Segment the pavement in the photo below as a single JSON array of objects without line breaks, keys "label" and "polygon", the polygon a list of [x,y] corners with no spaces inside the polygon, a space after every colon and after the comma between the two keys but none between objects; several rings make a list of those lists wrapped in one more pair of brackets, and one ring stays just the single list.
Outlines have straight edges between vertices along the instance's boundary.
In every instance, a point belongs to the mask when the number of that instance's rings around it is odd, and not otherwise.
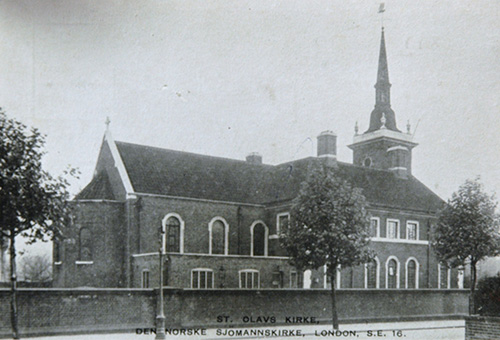
[{"label": "pavement", "polygon": [[[263,339],[270,338],[279,340],[292,339],[357,339],[361,340],[370,339],[378,339],[391,340],[395,339],[414,340],[430,339],[435,340],[465,340],[465,320],[441,320],[436,321],[401,322],[395,323],[348,324],[340,325],[339,331],[334,332],[330,325],[301,325],[266,327],[258,327],[206,329],[203,335],[167,335],[167,339],[178,340],[205,340],[246,339]],[[74,335],[31,337],[28,339],[41,340],[152,340],[156,337],[147,330],[136,330],[136,332],[108,334],[92,334]],[[173,330],[173,334],[181,331]]]}]

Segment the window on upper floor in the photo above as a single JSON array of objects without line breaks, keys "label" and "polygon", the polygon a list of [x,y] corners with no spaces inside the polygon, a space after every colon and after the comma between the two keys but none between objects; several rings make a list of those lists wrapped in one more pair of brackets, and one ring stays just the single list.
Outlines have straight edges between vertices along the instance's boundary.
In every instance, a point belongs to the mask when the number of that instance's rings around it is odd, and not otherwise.
[{"label": "window on upper floor", "polygon": [[180,252],[180,234],[181,224],[178,218],[172,216],[167,219],[165,226],[166,228],[166,251],[169,252],[176,252],[176,253]]},{"label": "window on upper floor", "polygon": [[373,237],[380,237],[380,218],[378,217],[372,217],[370,220],[370,235]]},{"label": "window on upper floor", "polygon": [[227,254],[227,242],[226,238],[227,236],[226,225],[221,219],[217,219],[212,221],[209,225],[210,239],[211,244],[210,245],[210,254]]},{"label": "window on upper floor", "polygon": [[259,272],[258,270],[250,269],[247,269],[239,271],[240,282],[240,288],[251,289],[256,289],[260,288],[260,279]]},{"label": "window on upper floor", "polygon": [[408,221],[407,223],[406,234],[406,238],[409,240],[417,240],[419,239],[418,234],[419,230],[419,226],[418,222],[414,221]]},{"label": "window on upper floor", "polygon": [[277,215],[277,219],[276,234],[279,235],[284,232],[288,229],[289,225],[290,214],[287,212],[285,213],[281,213]]},{"label": "window on upper floor", "polygon": [[267,237],[268,239],[268,229],[262,222],[257,222],[252,225],[251,230],[252,237],[251,252],[251,256],[267,256],[268,242]]},{"label": "window on upper floor", "polygon": [[390,239],[395,239],[399,238],[399,221],[397,220],[387,219],[386,237]]},{"label": "window on upper floor", "polygon": [[149,270],[143,270],[142,272],[141,283],[141,287],[144,288],[149,288],[150,286],[150,274]]},{"label": "window on upper floor", "polygon": [[89,228],[83,227],[85,228],[80,229],[79,242],[80,248],[80,252],[79,257],[80,261],[92,261],[92,246],[91,233]]},{"label": "window on upper floor", "polygon": [[213,271],[212,269],[198,268],[197,269],[193,269],[191,272],[191,288],[198,289],[202,289],[213,288],[214,286],[214,282]]}]

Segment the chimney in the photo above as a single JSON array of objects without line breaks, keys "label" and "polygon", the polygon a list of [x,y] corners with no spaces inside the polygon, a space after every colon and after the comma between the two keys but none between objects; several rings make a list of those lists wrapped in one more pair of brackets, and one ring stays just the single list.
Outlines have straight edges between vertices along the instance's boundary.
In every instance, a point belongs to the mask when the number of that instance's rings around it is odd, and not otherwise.
[{"label": "chimney", "polygon": [[262,155],[256,152],[252,152],[246,156],[246,161],[251,164],[262,164]]},{"label": "chimney", "polygon": [[317,148],[317,157],[325,157],[332,158],[336,159],[336,145],[337,135],[331,131],[327,130],[322,132],[317,138],[318,139]]}]

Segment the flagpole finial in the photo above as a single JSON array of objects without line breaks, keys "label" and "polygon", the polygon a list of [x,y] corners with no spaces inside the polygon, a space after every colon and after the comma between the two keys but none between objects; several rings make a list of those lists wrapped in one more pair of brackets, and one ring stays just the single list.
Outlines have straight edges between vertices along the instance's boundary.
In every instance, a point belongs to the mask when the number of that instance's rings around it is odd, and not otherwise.
[{"label": "flagpole finial", "polygon": [[378,13],[381,14],[382,14],[381,18],[381,22],[382,32],[384,29],[384,23],[383,23],[385,8],[385,3],[380,3]]},{"label": "flagpole finial", "polygon": [[105,124],[106,126],[106,131],[110,130],[109,129],[109,126],[111,121],[110,120],[108,115],[106,118]]}]

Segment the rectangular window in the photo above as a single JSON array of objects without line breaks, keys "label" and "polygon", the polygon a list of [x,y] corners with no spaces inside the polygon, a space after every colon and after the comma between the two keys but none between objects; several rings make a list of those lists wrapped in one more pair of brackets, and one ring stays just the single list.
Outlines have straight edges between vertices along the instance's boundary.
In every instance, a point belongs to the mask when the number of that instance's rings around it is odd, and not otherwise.
[{"label": "rectangular window", "polygon": [[256,270],[243,270],[241,271],[240,272],[240,288],[251,289],[253,289],[260,288],[260,283],[259,272]]},{"label": "rectangular window", "polygon": [[193,269],[191,273],[191,288],[198,289],[203,289],[212,288],[214,287],[213,272],[211,269]]},{"label": "rectangular window", "polygon": [[303,274],[300,272],[292,271],[290,274],[290,288],[303,288]]},{"label": "rectangular window", "polygon": [[276,234],[278,235],[286,231],[289,225],[289,221],[290,217],[289,213],[282,213],[277,215],[277,223]]},{"label": "rectangular window", "polygon": [[150,272],[148,270],[144,270],[142,273],[142,278],[141,287],[144,288],[149,288],[150,286]]},{"label": "rectangular window", "polygon": [[386,237],[390,239],[395,239],[399,238],[399,221],[397,220],[389,220],[388,218],[387,223],[387,230]]},{"label": "rectangular window", "polygon": [[380,224],[380,218],[376,217],[372,217],[370,221],[371,222],[370,229],[370,235],[373,237],[380,237],[380,230],[379,232]]},{"label": "rectangular window", "polygon": [[410,221],[408,221],[407,224],[406,235],[408,240],[418,240],[418,222]]}]

